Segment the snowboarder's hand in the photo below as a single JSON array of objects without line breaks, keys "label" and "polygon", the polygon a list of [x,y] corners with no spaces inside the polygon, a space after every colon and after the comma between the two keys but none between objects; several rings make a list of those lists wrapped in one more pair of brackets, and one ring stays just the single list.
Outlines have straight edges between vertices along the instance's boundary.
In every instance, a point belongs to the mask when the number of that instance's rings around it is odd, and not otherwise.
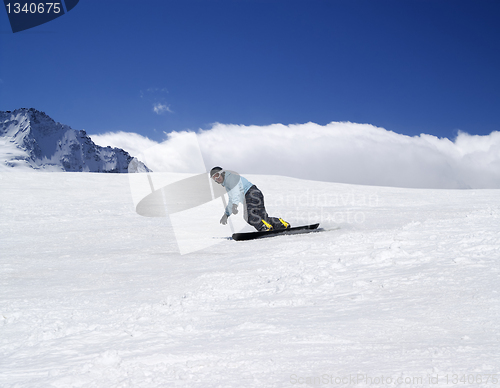
[{"label": "snowboarder's hand", "polygon": [[232,214],[238,214],[238,206],[237,204],[233,204],[232,209]]},{"label": "snowboarder's hand", "polygon": [[227,223],[228,216],[225,214],[224,214],[220,221],[220,222],[222,225],[226,225]]}]

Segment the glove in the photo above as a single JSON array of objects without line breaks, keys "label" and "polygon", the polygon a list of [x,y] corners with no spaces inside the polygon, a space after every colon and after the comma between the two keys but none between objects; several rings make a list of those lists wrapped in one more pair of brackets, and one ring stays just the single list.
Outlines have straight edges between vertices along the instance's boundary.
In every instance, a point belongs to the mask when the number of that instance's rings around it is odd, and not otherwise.
[{"label": "glove", "polygon": [[227,223],[228,216],[225,214],[224,214],[220,221],[220,222],[222,225],[226,225]]},{"label": "glove", "polygon": [[232,214],[238,214],[238,207],[237,209],[238,205],[237,204],[233,204],[232,209]]}]

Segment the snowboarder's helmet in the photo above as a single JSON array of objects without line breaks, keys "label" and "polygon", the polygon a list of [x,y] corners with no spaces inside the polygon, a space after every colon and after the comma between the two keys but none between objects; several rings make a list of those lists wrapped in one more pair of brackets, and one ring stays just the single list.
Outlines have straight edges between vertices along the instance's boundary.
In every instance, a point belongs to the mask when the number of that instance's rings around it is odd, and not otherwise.
[{"label": "snowboarder's helmet", "polygon": [[210,177],[212,177],[218,172],[222,171],[223,169],[220,167],[213,167],[210,172]]}]

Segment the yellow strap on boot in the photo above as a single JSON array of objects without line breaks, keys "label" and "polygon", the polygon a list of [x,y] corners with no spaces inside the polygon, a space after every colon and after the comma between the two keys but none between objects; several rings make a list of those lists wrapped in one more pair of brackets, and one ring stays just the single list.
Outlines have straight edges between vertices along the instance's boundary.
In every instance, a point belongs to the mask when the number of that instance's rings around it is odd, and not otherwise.
[{"label": "yellow strap on boot", "polygon": [[284,225],[285,229],[289,228],[289,226],[290,224],[283,220],[284,219],[279,218],[280,222]]},{"label": "yellow strap on boot", "polygon": [[270,224],[264,220],[263,219],[261,220],[267,228],[267,230],[271,230],[273,228],[271,224]]}]

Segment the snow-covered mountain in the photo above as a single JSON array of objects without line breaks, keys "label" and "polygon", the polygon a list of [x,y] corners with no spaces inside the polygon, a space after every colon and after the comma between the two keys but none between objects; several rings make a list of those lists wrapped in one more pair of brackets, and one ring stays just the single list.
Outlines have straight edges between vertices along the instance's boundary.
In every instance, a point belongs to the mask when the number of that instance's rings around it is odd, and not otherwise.
[{"label": "snow-covered mountain", "polygon": [[[3,166],[19,168],[29,168],[50,171],[127,173],[129,164],[134,158],[127,152],[118,148],[102,147],[95,144],[84,130],[75,130],[67,125],[56,122],[43,112],[32,109],[21,108],[13,111],[0,111],[0,164]],[[140,163],[140,170],[149,171],[145,165]]]}]

